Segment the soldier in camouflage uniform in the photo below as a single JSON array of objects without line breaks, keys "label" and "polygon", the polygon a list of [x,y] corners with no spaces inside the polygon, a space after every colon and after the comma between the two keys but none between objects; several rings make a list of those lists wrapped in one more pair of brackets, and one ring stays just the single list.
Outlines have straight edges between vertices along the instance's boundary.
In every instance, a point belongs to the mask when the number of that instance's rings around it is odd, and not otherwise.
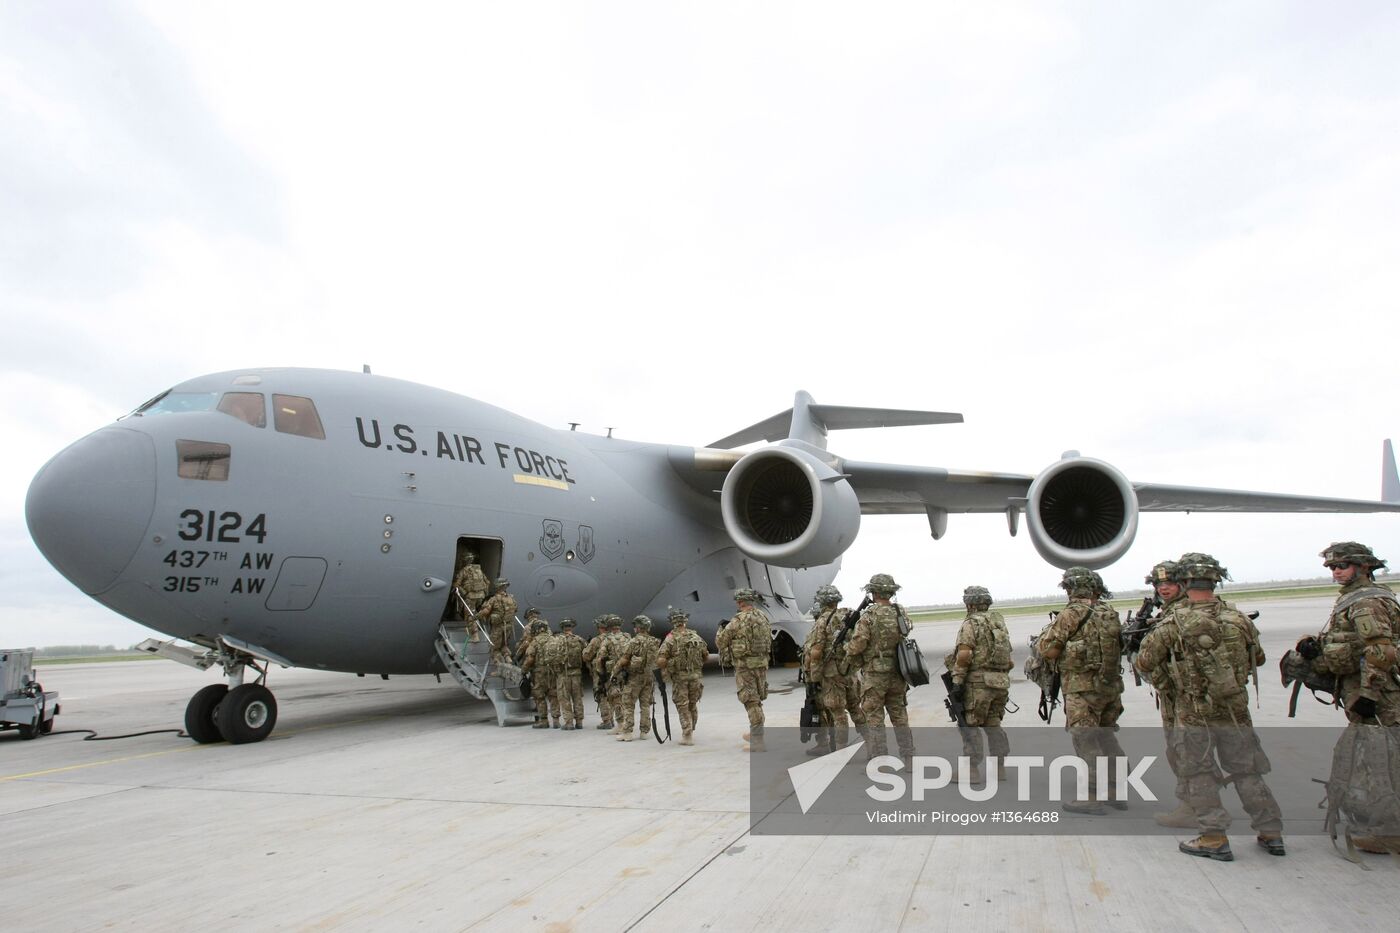
[{"label": "soldier in camouflage uniform", "polygon": [[[462,564],[454,576],[453,585],[454,591],[469,608],[472,616],[477,614],[490,588],[490,583],[476,559],[476,555],[470,550],[464,550],[462,557]],[[480,627],[472,620],[469,629],[471,643],[480,642]],[[467,612],[463,610],[460,602],[455,605],[454,618],[471,621]]]},{"label": "soldier in camouflage uniform", "polygon": [[[1166,667],[1161,665],[1150,682],[1156,694],[1158,707],[1166,741],[1166,759],[1177,780],[1175,794],[1179,803],[1174,811],[1154,814],[1154,820],[1163,827],[1194,828],[1197,824],[1195,813],[1187,802],[1186,783],[1181,776],[1176,756],[1176,748],[1172,738],[1175,721],[1176,698]],[[1144,580],[1153,587],[1160,606],[1156,615],[1149,623],[1153,629],[1178,604],[1186,599],[1185,591],[1181,583],[1173,578],[1178,564],[1172,559],[1155,564]],[[1148,634],[1143,636],[1143,643],[1151,634],[1151,627]]]},{"label": "soldier in camouflage uniform", "polygon": [[847,657],[860,669],[862,686],[861,705],[866,720],[867,760],[887,753],[884,719],[887,710],[895,730],[898,747],[906,769],[911,768],[915,751],[907,713],[907,683],[899,672],[895,654],[903,636],[901,629],[908,624],[901,608],[890,601],[900,587],[889,574],[874,574],[865,588],[872,596],[874,603],[862,614],[846,647]]},{"label": "soldier in camouflage uniform", "polygon": [[1363,852],[1400,854],[1400,708],[1400,682],[1397,678],[1397,640],[1400,636],[1400,605],[1390,587],[1374,582],[1374,571],[1387,566],[1367,545],[1349,541],[1330,544],[1320,555],[1341,590],[1325,627],[1317,637],[1300,641],[1297,650],[1318,672],[1338,677],[1339,701],[1350,725],[1334,750],[1333,768],[1329,781],[1329,795],[1348,816],[1348,840]]},{"label": "soldier in camouflage uniform", "polygon": [[767,675],[772,639],[770,618],[757,605],[762,599],[752,588],[740,588],[733,595],[739,610],[728,625],[717,635],[717,644],[722,656],[732,657],[738,696],[748,715],[750,728],[743,736],[747,752],[766,752],[764,743],[764,711],[762,703],[768,694]]},{"label": "soldier in camouflage uniform", "polygon": [[625,702],[626,672],[618,668],[618,663],[628,642],[628,637],[622,634],[622,619],[618,614],[608,614],[608,633],[604,640],[599,652],[601,667],[607,674],[607,695],[614,720],[613,734],[621,734],[626,721]]},{"label": "soldier in camouflage uniform", "polygon": [[563,730],[569,731],[581,729],[584,716],[584,710],[581,684],[584,646],[583,640],[573,632],[577,622],[570,617],[560,621],[560,633],[549,640],[548,659],[556,671],[556,693],[558,697]]},{"label": "soldier in camouflage uniform", "polygon": [[1180,557],[1173,578],[1186,588],[1186,600],[1175,604],[1144,641],[1136,663],[1140,672],[1153,678],[1163,666],[1172,683],[1176,718],[1171,740],[1175,743],[1179,777],[1186,783],[1186,800],[1197,816],[1198,838],[1178,844],[1182,853],[1224,861],[1234,860],[1226,834],[1231,818],[1221,804],[1219,789],[1225,773],[1229,775],[1257,833],[1257,843],[1272,855],[1284,856],[1281,812],[1263,777],[1271,767],[1253,729],[1249,711],[1247,685],[1252,670],[1264,660],[1257,631],[1247,617],[1215,596],[1214,589],[1229,574],[1212,556],[1193,551]]},{"label": "soldier in camouflage uniform", "polygon": [[496,592],[482,604],[478,613],[488,625],[492,660],[499,662],[509,662],[510,658],[509,635],[518,610],[517,600],[508,592],[510,581],[503,577],[495,581]]},{"label": "soldier in camouflage uniform", "polygon": [[587,644],[584,650],[582,661],[589,669],[593,687],[594,697],[599,709],[601,721],[596,728],[610,730],[614,728],[614,719],[612,706],[609,700],[602,671],[603,649],[607,636],[608,614],[597,616],[594,621],[596,634]]},{"label": "soldier in camouflage uniform", "polygon": [[[1064,572],[1061,584],[1071,598],[1041,634],[1037,645],[1044,659],[1058,662],[1062,682],[1066,723],[1077,755],[1087,763],[1089,772],[1089,799],[1066,802],[1063,806],[1067,812],[1100,815],[1107,812],[1097,800],[1097,757],[1108,757],[1115,764],[1124,753],[1114,734],[1122,711],[1121,623],[1114,608],[1099,597],[1107,595],[1099,576],[1085,567],[1071,567]],[[1125,810],[1128,804],[1119,796],[1123,791],[1115,777],[1109,806]]]},{"label": "soldier in camouflage uniform", "polygon": [[703,692],[703,666],[708,655],[708,647],[701,636],[688,628],[688,615],[682,609],[672,608],[667,616],[673,630],[666,636],[658,652],[657,664],[672,687],[671,696],[682,727],[681,745],[694,745],[693,734],[698,718],[698,703]]},{"label": "soldier in camouflage uniform", "polygon": [[537,618],[530,625],[531,637],[521,669],[532,674],[532,697],[535,703],[536,715],[535,728],[560,728],[560,711],[557,691],[557,670],[549,661],[549,647],[553,639],[547,621]]},{"label": "soldier in camouflage uniform", "polygon": [[978,784],[983,782],[983,730],[990,754],[998,760],[998,773],[1005,774],[1005,759],[1010,750],[1006,733],[1001,724],[1008,700],[1012,663],[1009,633],[1001,613],[991,609],[993,599],[986,587],[970,586],[964,590],[963,600],[968,613],[957,634],[954,651],[946,661],[955,686],[961,689],[967,727],[960,729],[964,752],[971,764],[970,783]]},{"label": "soldier in camouflage uniform", "polygon": [[650,732],[654,699],[654,678],[660,641],[651,634],[652,622],[646,615],[637,615],[633,621],[635,634],[624,644],[618,664],[618,670],[626,673],[627,683],[623,700],[625,710],[622,730],[618,737],[618,741],[632,741],[634,717],[639,720],[640,738],[646,738]]},{"label": "soldier in camouflage uniform", "polygon": [[803,661],[810,667],[808,677],[819,686],[818,698],[824,722],[829,728],[826,750],[833,751],[848,744],[849,738],[848,716],[861,736],[865,737],[866,717],[860,702],[858,670],[854,668],[843,644],[837,644],[850,611],[839,605],[842,595],[835,586],[828,585],[817,588],[813,627]]}]

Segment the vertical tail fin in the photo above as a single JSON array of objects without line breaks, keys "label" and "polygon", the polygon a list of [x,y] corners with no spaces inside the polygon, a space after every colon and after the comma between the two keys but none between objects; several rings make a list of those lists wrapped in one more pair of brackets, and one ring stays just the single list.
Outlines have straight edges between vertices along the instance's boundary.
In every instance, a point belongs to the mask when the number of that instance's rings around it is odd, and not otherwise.
[{"label": "vertical tail fin", "polygon": [[1393,445],[1389,438],[1383,441],[1382,486],[1381,497],[1383,501],[1390,503],[1400,502],[1400,478],[1397,474],[1397,465]]}]

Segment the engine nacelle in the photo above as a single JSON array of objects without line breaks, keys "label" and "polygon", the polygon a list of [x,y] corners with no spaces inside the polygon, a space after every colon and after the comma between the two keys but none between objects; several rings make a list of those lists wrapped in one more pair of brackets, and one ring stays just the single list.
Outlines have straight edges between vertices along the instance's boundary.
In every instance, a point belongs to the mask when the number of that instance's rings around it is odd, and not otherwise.
[{"label": "engine nacelle", "polygon": [[1072,457],[1055,463],[1039,474],[1030,486],[1026,511],[1029,534],[1038,553],[1049,563],[1061,568],[1080,566],[1097,569],[1111,564],[1125,553],[1133,542],[1137,530],[1138,510],[1136,493],[1124,475],[1107,463],[1089,458]]},{"label": "engine nacelle", "polygon": [[856,494],[844,477],[812,454],[797,448],[778,445],[749,453],[729,470],[722,489],[721,510],[725,528],[740,550],[753,559],[780,566],[796,568],[817,566],[834,562],[854,541],[860,525],[860,506]]}]

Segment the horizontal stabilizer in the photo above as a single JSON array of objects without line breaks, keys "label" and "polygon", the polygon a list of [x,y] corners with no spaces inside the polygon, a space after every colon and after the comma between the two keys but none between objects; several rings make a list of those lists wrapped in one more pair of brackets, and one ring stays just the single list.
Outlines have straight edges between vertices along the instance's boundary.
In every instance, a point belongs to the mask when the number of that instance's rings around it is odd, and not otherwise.
[{"label": "horizontal stabilizer", "polygon": [[824,449],[827,431],[835,430],[961,423],[964,417],[959,413],[824,405],[815,403],[808,393],[799,390],[793,407],[707,445],[711,448],[728,449],[760,441],[772,442],[786,438],[795,438]]}]

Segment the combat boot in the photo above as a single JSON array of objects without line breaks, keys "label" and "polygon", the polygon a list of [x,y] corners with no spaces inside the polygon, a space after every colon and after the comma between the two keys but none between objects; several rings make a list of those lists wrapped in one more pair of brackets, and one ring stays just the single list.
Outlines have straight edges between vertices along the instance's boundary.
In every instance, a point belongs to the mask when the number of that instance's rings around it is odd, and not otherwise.
[{"label": "combat boot", "polygon": [[1194,841],[1179,843],[1179,851],[1190,855],[1222,861],[1233,861],[1233,856],[1227,837],[1222,833],[1201,833]]},{"label": "combat boot", "polygon": [[1368,835],[1350,837],[1351,844],[1358,850],[1371,854],[1385,854],[1389,853],[1400,854],[1400,837],[1394,836],[1381,836]]},{"label": "combat boot", "polygon": [[1260,834],[1256,840],[1257,844],[1271,855],[1276,856],[1286,856],[1286,851],[1281,835],[1265,834]]},{"label": "combat boot", "polygon": [[613,723],[609,722],[602,722],[595,727],[595,729],[600,730],[612,730],[615,728]]},{"label": "combat boot", "polygon": [[549,725],[548,721],[544,720],[538,720],[533,723],[532,728],[539,729],[548,729]]},{"label": "combat boot", "polygon": [[971,785],[982,785],[985,780],[984,768],[981,764],[971,766],[969,770],[960,772],[959,779],[961,783],[965,783]]},{"label": "combat boot", "polygon": [[1063,811],[1074,814],[1099,816],[1107,814],[1107,810],[1096,801],[1092,800],[1084,801],[1066,801],[1062,806]]},{"label": "combat boot", "polygon": [[694,745],[693,734],[690,730],[684,730],[682,736],[679,741],[680,745],[690,746]]},{"label": "combat boot", "polygon": [[1160,826],[1176,828],[1196,828],[1198,824],[1197,818],[1193,809],[1184,801],[1179,803],[1176,809],[1170,812],[1154,813],[1154,821]]},{"label": "combat boot", "polygon": [[766,747],[764,743],[764,730],[762,726],[758,726],[751,729],[751,736],[748,741],[745,751],[752,752],[766,752]]},{"label": "combat boot", "polygon": [[551,727],[555,729],[561,728],[559,720],[552,720],[551,723]]},{"label": "combat boot", "polygon": [[626,742],[634,741],[635,737],[630,731],[628,732],[619,734],[616,738],[617,741]]}]

